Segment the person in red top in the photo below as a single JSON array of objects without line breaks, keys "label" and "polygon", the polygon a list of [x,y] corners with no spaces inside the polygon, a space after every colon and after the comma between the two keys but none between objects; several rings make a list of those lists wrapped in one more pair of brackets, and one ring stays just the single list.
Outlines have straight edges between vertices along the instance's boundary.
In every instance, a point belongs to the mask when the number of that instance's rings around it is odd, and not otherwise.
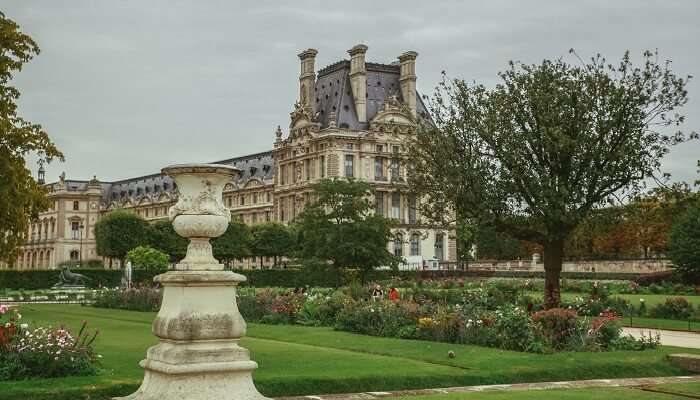
[{"label": "person in red top", "polygon": [[393,301],[397,301],[401,298],[400,297],[398,290],[394,287],[392,287],[389,292],[389,299]]}]

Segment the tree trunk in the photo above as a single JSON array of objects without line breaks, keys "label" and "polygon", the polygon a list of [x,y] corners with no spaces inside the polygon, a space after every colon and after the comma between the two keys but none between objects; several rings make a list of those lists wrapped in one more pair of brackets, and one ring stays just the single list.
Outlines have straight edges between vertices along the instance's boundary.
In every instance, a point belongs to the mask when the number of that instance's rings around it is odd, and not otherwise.
[{"label": "tree trunk", "polygon": [[564,240],[556,238],[545,243],[543,254],[543,260],[545,272],[545,281],[544,296],[546,309],[555,308],[560,307],[560,278],[563,260],[563,256]]}]

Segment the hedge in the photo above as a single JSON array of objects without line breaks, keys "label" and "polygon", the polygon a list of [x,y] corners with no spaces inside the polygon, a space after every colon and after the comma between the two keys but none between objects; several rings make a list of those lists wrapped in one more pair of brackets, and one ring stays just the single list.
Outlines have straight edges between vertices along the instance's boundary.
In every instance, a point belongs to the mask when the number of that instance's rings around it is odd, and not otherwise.
[{"label": "hedge", "polygon": [[[313,271],[294,269],[270,269],[268,270],[236,270],[235,272],[245,275],[248,279],[243,286],[268,287],[283,287],[290,288],[307,286],[318,287],[334,287],[337,283],[337,277],[330,271]],[[432,279],[450,277],[493,277],[516,278],[544,278],[544,272],[512,271],[404,271],[395,272],[384,270],[370,272],[366,278],[371,281],[384,280],[394,277],[399,277],[403,279]],[[59,270],[0,270],[0,289],[22,289],[29,290],[49,288],[59,281]],[[73,271],[89,277],[88,287],[115,287],[120,285],[123,273],[121,270],[94,269],[81,269]],[[611,279],[628,280],[640,277],[640,274],[620,273],[571,273],[563,272],[561,277],[571,279]],[[153,277],[165,271],[142,270],[133,270],[132,279],[136,284],[151,285]]]},{"label": "hedge", "polygon": [[[0,289],[23,289],[27,290],[46,289],[50,288],[55,284],[59,282],[59,270],[28,270],[22,271],[4,270],[0,270]],[[88,287],[116,287],[120,285],[123,274],[123,271],[117,270],[95,269],[78,269],[71,271],[84,275],[89,278]],[[153,277],[164,271],[134,270],[132,276],[133,282],[150,285]]]}]

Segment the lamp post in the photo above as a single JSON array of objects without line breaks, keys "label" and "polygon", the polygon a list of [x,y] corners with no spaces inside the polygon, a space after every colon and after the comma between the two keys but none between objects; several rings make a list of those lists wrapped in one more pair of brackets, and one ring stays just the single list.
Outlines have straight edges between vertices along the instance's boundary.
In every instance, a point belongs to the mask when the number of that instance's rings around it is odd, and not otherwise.
[{"label": "lamp post", "polygon": [[80,242],[79,251],[79,262],[78,267],[79,269],[82,265],[82,241],[83,235],[84,225],[81,220],[79,227],[79,238]]}]

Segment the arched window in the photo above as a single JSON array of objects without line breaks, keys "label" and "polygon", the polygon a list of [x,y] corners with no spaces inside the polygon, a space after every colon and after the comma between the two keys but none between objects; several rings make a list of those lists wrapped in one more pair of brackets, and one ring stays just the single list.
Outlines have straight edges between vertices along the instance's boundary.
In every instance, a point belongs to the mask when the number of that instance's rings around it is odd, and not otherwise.
[{"label": "arched window", "polygon": [[413,233],[410,238],[410,255],[412,256],[416,256],[420,255],[420,235],[417,233]]},{"label": "arched window", "polygon": [[394,255],[399,257],[403,256],[403,234],[399,233],[397,233],[394,240]]},{"label": "arched window", "polygon": [[77,261],[79,258],[79,251],[77,250],[72,250],[70,253],[70,260],[73,261]]}]

